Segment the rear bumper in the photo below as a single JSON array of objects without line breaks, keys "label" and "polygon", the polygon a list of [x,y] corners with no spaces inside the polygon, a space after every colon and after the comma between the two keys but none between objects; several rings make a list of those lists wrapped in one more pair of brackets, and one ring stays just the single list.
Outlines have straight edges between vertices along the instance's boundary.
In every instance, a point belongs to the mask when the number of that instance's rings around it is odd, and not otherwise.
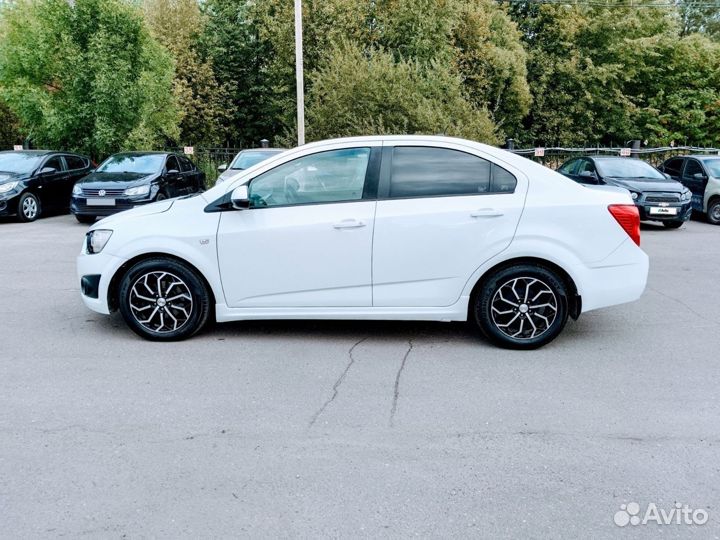
[{"label": "rear bumper", "polygon": [[576,282],[579,288],[579,293],[582,298],[582,312],[634,301],[640,298],[646,287],[649,268],[649,257],[632,240],[628,239],[615,250],[612,254],[602,261],[583,268],[580,272],[580,279]]}]

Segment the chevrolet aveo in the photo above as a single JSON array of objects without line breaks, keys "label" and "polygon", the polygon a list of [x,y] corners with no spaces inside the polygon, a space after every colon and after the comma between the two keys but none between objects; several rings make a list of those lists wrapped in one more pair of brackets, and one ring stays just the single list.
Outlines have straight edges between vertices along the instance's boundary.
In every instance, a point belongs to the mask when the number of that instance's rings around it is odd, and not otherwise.
[{"label": "chevrolet aveo", "polygon": [[639,247],[639,214],[626,189],[585,187],[529,160],[483,144],[453,138],[409,136],[338,139],[306,145],[271,158],[198,195],[158,202],[106,218],[90,228],[77,263],[83,301],[89,308],[105,315],[118,309],[131,329],[144,338],[175,341],[197,333],[211,317],[219,322],[258,319],[358,319],[472,321],[492,341],[502,346],[530,349],[548,343],[560,333],[569,317],[576,318],[583,312],[636,300],[645,289],[649,259]]}]

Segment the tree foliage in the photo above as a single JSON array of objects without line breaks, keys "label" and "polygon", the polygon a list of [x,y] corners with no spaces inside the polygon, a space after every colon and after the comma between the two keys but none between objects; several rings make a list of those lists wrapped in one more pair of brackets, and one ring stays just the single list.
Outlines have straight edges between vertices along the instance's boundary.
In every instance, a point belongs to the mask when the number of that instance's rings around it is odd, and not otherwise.
[{"label": "tree foliage", "polygon": [[141,13],[123,0],[76,0],[72,6],[64,0],[20,0],[4,9],[0,27],[0,92],[36,145],[79,150],[100,157],[123,148],[149,148],[178,137],[179,112],[171,91],[173,75],[172,60],[163,47],[150,36]]},{"label": "tree foliage", "polygon": [[0,149],[7,148],[12,146],[21,142],[21,136],[19,128],[18,119],[5,103],[0,100]]}]

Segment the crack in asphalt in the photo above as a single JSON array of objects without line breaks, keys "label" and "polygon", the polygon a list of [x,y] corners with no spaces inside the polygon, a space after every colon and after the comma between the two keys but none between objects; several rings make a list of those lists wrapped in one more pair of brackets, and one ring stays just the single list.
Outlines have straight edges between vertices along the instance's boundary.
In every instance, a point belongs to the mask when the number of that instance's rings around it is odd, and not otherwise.
[{"label": "crack in asphalt", "polygon": [[702,319],[713,323],[720,326],[720,322],[719,322],[700,313],[688,304],[682,300],[674,297],[655,288],[650,286],[646,287],[652,291],[668,299],[673,301],[686,308],[690,312],[698,317]]},{"label": "crack in asphalt", "polygon": [[339,377],[332,386],[333,393],[331,397],[325,401],[325,402],[316,412],[312,417],[307,428],[311,428],[325,410],[336,398],[339,392],[339,388],[344,381],[347,374],[355,362],[355,359],[353,355],[354,349],[364,342],[369,339],[370,335],[361,339],[354,344],[348,351],[349,361],[345,368]]},{"label": "crack in asphalt", "polygon": [[389,426],[394,428],[394,420],[398,405],[399,395],[399,389],[401,377],[406,365],[407,360],[413,348],[413,339],[408,339],[408,348],[403,357],[402,361],[395,378],[393,398],[392,405],[390,413]]}]

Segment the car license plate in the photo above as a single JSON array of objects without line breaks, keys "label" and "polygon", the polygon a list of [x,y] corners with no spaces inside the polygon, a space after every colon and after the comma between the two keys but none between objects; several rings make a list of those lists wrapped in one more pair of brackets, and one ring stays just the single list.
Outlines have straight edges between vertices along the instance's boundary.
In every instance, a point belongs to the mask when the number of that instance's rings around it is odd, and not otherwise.
[{"label": "car license plate", "polygon": [[116,202],[115,199],[103,198],[87,198],[87,206],[115,206]]},{"label": "car license plate", "polygon": [[650,207],[650,215],[677,215],[679,209],[671,207]]}]

